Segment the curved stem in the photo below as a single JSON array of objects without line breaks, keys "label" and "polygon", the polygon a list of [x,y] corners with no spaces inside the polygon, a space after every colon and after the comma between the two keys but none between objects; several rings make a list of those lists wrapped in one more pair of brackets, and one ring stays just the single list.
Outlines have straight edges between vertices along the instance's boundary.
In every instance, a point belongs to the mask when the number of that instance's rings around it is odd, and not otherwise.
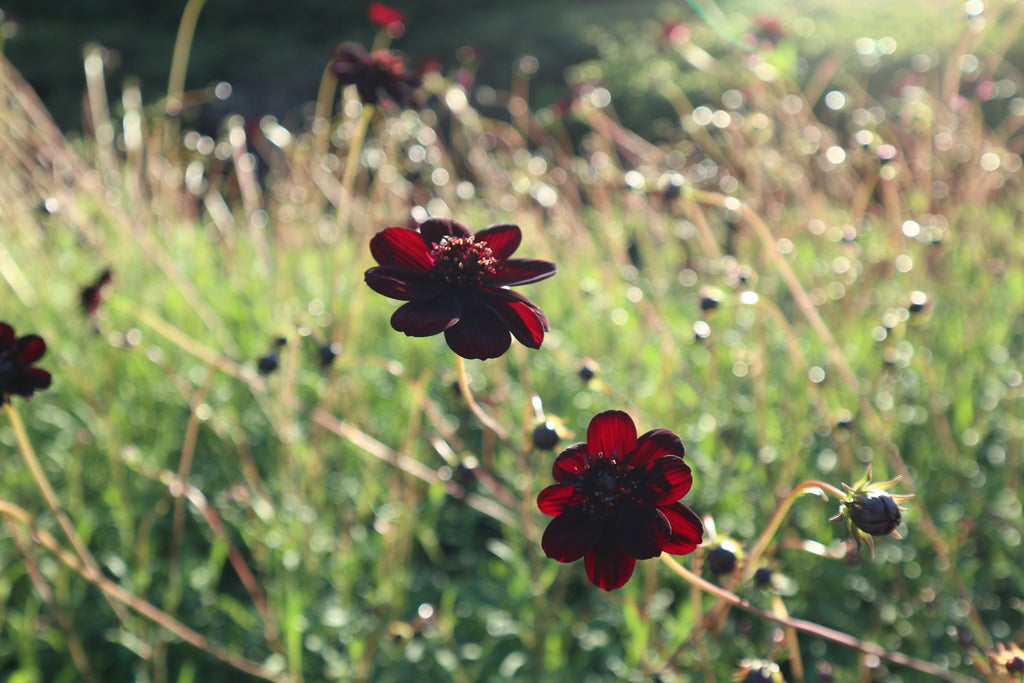
[{"label": "curved stem", "polygon": [[315,105],[312,127],[314,139],[312,163],[316,164],[321,163],[328,150],[331,112],[337,85],[337,80],[332,71],[333,60],[326,65],[322,74]]},{"label": "curved stem", "polygon": [[167,113],[171,115],[173,123],[169,129],[166,140],[173,141],[177,134],[177,117],[180,113],[183,105],[182,101],[190,52],[198,19],[206,0],[188,0],[180,21],[173,52],[168,84],[166,107]]},{"label": "curved stem", "polygon": [[845,493],[839,489],[827,483],[815,480],[808,480],[796,485],[781,502],[764,530],[747,555],[745,575],[750,576],[756,571],[757,563],[780,526],[782,521],[792,506],[796,499],[811,489],[819,489],[838,499],[845,497]]},{"label": "curved stem", "polygon": [[898,665],[906,666],[941,679],[958,683],[977,683],[976,679],[940,668],[929,662],[914,658],[897,651],[890,651],[877,645],[861,640],[842,632],[809,621],[777,615],[756,606],[739,596],[696,575],[684,567],[668,554],[662,552],[660,559],[677,575],[698,589],[760,618],[875,656]]},{"label": "curved stem", "polygon": [[[776,268],[793,296],[797,306],[828,350],[831,361],[847,386],[858,398],[860,409],[867,419],[873,432],[884,435],[886,431],[878,414],[861,388],[859,382],[842,349],[787,261],[778,250],[776,242],[769,228],[755,211],[738,199],[718,193],[687,188],[686,196],[699,203],[712,205],[740,212],[741,216],[754,230],[764,247],[763,251]],[[991,647],[992,639],[968,591],[957,570],[950,553],[924,504],[916,507],[921,525],[932,547],[968,608],[968,615],[975,638],[985,648]],[[916,493],[914,478],[896,446],[890,439],[882,437],[889,461],[911,493]]]},{"label": "curved stem", "polygon": [[456,371],[458,380],[458,384],[463,397],[471,411],[484,426],[495,434],[500,439],[505,440],[508,435],[506,430],[492,418],[486,414],[473,397],[469,384],[466,370],[465,359],[456,354]]},{"label": "curved stem", "polygon": [[[9,401],[3,405],[13,431],[18,448],[47,506],[56,518],[60,526],[85,568],[86,578],[93,581],[102,577],[102,573],[95,559],[73,525],[69,516],[60,505],[59,500],[42,467],[35,453],[19,414],[13,404]],[[122,623],[126,623],[128,616],[116,603],[110,602],[111,606]]]}]

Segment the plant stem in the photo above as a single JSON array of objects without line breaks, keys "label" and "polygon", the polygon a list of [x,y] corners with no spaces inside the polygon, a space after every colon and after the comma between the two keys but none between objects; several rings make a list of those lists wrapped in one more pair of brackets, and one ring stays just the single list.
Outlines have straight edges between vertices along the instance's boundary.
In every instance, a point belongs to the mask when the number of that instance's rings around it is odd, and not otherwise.
[{"label": "plant stem", "polygon": [[839,489],[827,483],[815,480],[808,480],[797,484],[781,502],[767,525],[747,555],[745,575],[750,577],[756,570],[757,564],[780,525],[796,499],[811,489],[819,489],[838,499],[845,498],[845,493]]},{"label": "plant stem", "polygon": [[955,683],[977,683],[976,679],[940,668],[926,661],[914,658],[897,651],[890,651],[872,643],[866,642],[847,634],[809,621],[780,616],[764,610],[735,594],[698,576],[687,569],[666,553],[662,553],[660,558],[673,572],[693,586],[706,593],[756,616],[788,628],[794,629],[880,658]]},{"label": "plant stem", "polygon": [[357,169],[369,124],[375,111],[375,105],[364,103],[351,140],[346,158],[346,163],[342,179],[341,193],[337,210],[339,238],[347,227],[351,211],[352,197]]},{"label": "plant stem", "polygon": [[186,73],[192,44],[198,19],[206,0],[188,0],[182,15],[177,34],[172,59],[171,69],[169,75],[166,108],[167,112],[175,123],[168,127],[168,134],[165,139],[169,141],[176,140],[178,127],[176,122],[183,105],[182,101],[186,77]]},{"label": "plant stem", "polygon": [[109,600],[116,600],[187,642],[225,663],[241,671],[266,680],[284,682],[290,680],[287,675],[271,672],[258,663],[244,658],[203,636],[145,600],[131,593],[118,584],[100,574],[95,574],[77,557],[63,548],[51,534],[37,527],[33,516],[21,507],[0,498],[0,514],[22,523],[31,530],[33,539],[48,550],[62,563],[99,588]]},{"label": "plant stem", "polygon": [[[18,448],[47,506],[55,517],[85,567],[86,578],[93,582],[102,577],[102,573],[95,559],[73,525],[70,518],[60,505],[59,500],[46,475],[35,453],[19,414],[13,404],[9,401],[4,404],[4,408],[14,433]],[[111,602],[111,606],[122,623],[127,623],[128,615],[115,603]]]},{"label": "plant stem", "polygon": [[484,426],[491,431],[501,440],[505,440],[508,435],[506,430],[492,418],[486,414],[473,397],[469,383],[466,368],[465,359],[456,354],[456,371],[458,380],[458,384],[463,397],[471,411]]}]

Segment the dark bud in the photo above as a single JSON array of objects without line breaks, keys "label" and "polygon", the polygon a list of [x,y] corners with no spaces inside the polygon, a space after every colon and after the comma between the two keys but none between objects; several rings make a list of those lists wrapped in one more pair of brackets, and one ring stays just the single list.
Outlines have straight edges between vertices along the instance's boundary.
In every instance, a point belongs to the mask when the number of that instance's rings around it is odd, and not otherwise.
[{"label": "dark bud", "polygon": [[852,501],[845,504],[849,511],[849,516],[854,525],[862,531],[873,536],[882,536],[891,534],[898,527],[902,520],[902,516],[897,502],[888,492],[880,490],[869,490],[854,497]]},{"label": "dark bud", "polygon": [[761,588],[768,588],[772,587],[772,576],[773,572],[770,568],[764,567],[758,569],[755,573],[753,578],[756,585]]},{"label": "dark bud", "polygon": [[915,289],[910,296],[910,302],[907,310],[911,313],[918,313],[923,311],[928,306],[929,302],[927,295],[923,292]]},{"label": "dark bud", "polygon": [[583,382],[588,382],[596,376],[597,372],[597,364],[593,361],[589,359],[586,359],[578,371],[578,375]]},{"label": "dark bud", "polygon": [[716,309],[720,304],[722,300],[722,292],[714,288],[706,287],[701,289],[699,293],[701,310],[706,311]]},{"label": "dark bud", "polygon": [[463,486],[467,486],[476,480],[476,462],[472,460],[467,460],[457,465],[452,474],[452,479],[457,483]]},{"label": "dark bud", "polygon": [[539,449],[548,450],[554,449],[559,441],[559,436],[552,421],[547,422],[537,425],[533,431],[532,437],[534,446]]},{"label": "dark bud", "polygon": [[744,683],[773,683],[773,678],[771,672],[765,667],[757,667],[749,670],[743,680]]},{"label": "dark bud", "polygon": [[726,575],[734,571],[736,567],[737,559],[734,550],[727,546],[727,544],[723,544],[716,547],[709,552],[707,556],[707,563],[709,568],[713,575],[718,576]]},{"label": "dark bud", "polygon": [[321,346],[318,351],[319,361],[322,368],[327,368],[331,366],[336,358],[340,351],[340,345],[336,343],[329,343]]},{"label": "dark bud", "polygon": [[1005,665],[1007,672],[1014,674],[1020,674],[1024,673],[1024,659],[1016,655],[1012,660],[1007,661]]},{"label": "dark bud", "polygon": [[87,315],[93,315],[96,311],[102,302],[102,288],[112,280],[112,272],[109,267],[101,272],[97,279],[92,283],[82,288],[79,293],[80,299],[80,309]]},{"label": "dark bud", "polygon": [[272,352],[258,359],[257,364],[257,368],[260,373],[264,375],[268,375],[276,371],[279,365],[279,357],[276,352]]}]

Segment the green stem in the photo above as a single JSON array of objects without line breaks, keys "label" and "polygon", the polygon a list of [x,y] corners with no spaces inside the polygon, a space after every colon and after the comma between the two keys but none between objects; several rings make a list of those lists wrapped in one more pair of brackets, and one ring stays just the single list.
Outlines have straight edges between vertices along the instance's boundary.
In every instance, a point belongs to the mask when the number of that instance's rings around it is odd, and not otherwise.
[{"label": "green stem", "polygon": [[958,683],[977,683],[976,679],[942,669],[928,662],[911,657],[897,651],[890,651],[872,643],[866,642],[844,633],[809,621],[781,616],[762,609],[733,593],[704,579],[685,568],[667,553],[662,553],[660,558],[674,573],[696,588],[725,602],[763,619],[805,633],[875,656],[898,665],[906,666],[941,679]]},{"label": "green stem", "polygon": [[469,383],[466,368],[465,359],[456,354],[456,370],[459,387],[463,397],[471,411],[484,426],[491,431],[501,440],[505,440],[508,435],[506,430],[492,418],[486,414],[476,401],[473,396]]},{"label": "green stem", "polygon": [[[46,475],[35,453],[19,414],[13,404],[9,400],[3,405],[14,434],[18,448],[47,506],[56,518],[60,526],[86,569],[86,578],[93,582],[102,577],[102,573],[95,559],[73,525],[70,518],[60,505],[59,500]],[[115,602],[109,602],[122,623],[127,623],[128,616]]]},{"label": "green stem", "polygon": [[337,80],[332,71],[333,59],[325,67],[321,78],[316,101],[312,129],[314,136],[312,164],[321,163],[327,152],[331,127],[330,122],[334,97],[337,86]]},{"label": "green stem", "polygon": [[348,220],[351,213],[352,197],[356,175],[367,131],[375,109],[374,104],[364,104],[350,143],[346,159],[346,163],[342,179],[342,189],[338,207],[338,234],[339,238],[348,225]]},{"label": "green stem", "polygon": [[[183,104],[182,100],[183,96],[188,62],[198,19],[206,0],[188,0],[183,11],[176,38],[169,77],[166,106],[167,113],[174,117],[180,114]],[[173,140],[177,133],[177,126],[176,119],[171,119],[175,121],[171,126],[168,132],[168,140]]]},{"label": "green stem", "polygon": [[845,497],[845,492],[827,483],[815,480],[808,480],[796,485],[781,502],[764,530],[747,555],[745,573],[749,578],[756,570],[758,562],[765,551],[796,499],[811,489],[819,489],[840,500]]}]

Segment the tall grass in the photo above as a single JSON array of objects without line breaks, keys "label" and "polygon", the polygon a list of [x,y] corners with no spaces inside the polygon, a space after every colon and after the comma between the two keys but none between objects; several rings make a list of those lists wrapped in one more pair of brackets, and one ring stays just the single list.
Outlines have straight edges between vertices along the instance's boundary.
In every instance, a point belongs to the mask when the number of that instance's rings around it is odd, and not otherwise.
[{"label": "tall grass", "polygon": [[[3,320],[45,337],[54,384],[0,426],[3,529],[0,533],[0,670],[11,680],[607,680],[722,681],[750,658],[777,660],[787,680],[969,680],[1013,680],[989,655],[999,642],[1021,642],[1021,482],[1024,273],[1020,241],[1023,102],[1019,75],[1001,59],[1024,18],[1023,8],[1007,4],[961,21],[964,38],[942,58],[918,56],[869,89],[865,54],[836,52],[791,73],[773,60],[782,49],[800,52],[808,35],[748,51],[701,32],[661,53],[655,85],[679,120],[663,139],[646,140],[618,123],[631,101],[598,82],[577,82],[568,115],[530,107],[528,62],[520,63],[512,90],[495,97],[506,116],[485,116],[476,92],[439,73],[427,77],[428,107],[420,112],[382,110],[370,118],[350,193],[341,184],[363,107],[346,91],[326,130],[228,118],[215,137],[183,129],[130,86],[112,107],[106,102],[100,52],[87,55],[91,131],[82,139],[65,139],[11,65],[3,62],[0,120]],[[608,595],[587,583],[581,566],[553,563],[539,548],[546,519],[535,508],[555,455],[531,445],[535,424],[556,417],[564,426],[563,445],[582,439],[591,416],[610,407],[628,410],[642,431],[664,426],[682,435],[696,482],[686,502],[714,524],[705,547],[682,560],[684,576],[647,561],[623,590]],[[429,216],[450,216],[475,229],[503,221],[523,227],[522,254],[557,262],[559,275],[526,290],[553,323],[543,347],[468,365],[470,391],[502,433],[484,427],[458,392],[456,365],[441,338],[409,339],[388,326],[395,305],[363,285],[372,233]],[[899,490],[916,494],[899,532],[858,555],[833,516],[835,497],[787,497],[807,480],[853,484],[870,466],[876,481],[903,476]],[[704,557],[724,537],[758,559],[726,577],[711,577]],[[115,277],[96,316],[79,311],[79,289],[109,266]],[[788,579],[782,592],[760,589],[749,578],[761,565]],[[757,541],[782,503],[793,504],[774,535]],[[701,93],[676,87],[677,76],[700,73]],[[278,370],[261,375],[256,361],[277,352]],[[24,465],[26,442],[39,458],[39,474]],[[40,495],[50,481],[59,506]]]}]

